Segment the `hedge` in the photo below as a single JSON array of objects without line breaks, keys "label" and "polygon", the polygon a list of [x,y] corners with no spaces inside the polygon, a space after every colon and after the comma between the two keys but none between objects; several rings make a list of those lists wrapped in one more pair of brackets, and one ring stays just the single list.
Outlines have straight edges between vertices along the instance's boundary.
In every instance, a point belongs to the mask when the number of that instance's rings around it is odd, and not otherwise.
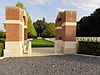
[{"label": "hedge", "polygon": [[5,39],[1,38],[3,39],[0,38],[0,57],[3,56],[3,52]]},{"label": "hedge", "polygon": [[78,52],[79,54],[83,54],[96,55],[100,55],[100,42],[95,42],[97,41],[93,42],[95,41],[79,41],[77,45]]}]

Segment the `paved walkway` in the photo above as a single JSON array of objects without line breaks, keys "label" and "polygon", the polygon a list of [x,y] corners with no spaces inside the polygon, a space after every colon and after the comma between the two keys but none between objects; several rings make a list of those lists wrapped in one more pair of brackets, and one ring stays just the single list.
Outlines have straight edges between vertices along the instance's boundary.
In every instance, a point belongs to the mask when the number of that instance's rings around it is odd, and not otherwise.
[{"label": "paved walkway", "polygon": [[21,57],[25,56],[24,57],[28,56],[26,57],[35,56],[44,56],[57,55],[62,55],[62,53],[55,53],[54,47],[49,47],[45,48],[41,47],[43,48],[32,48],[32,54],[25,54]]},{"label": "paved walkway", "polygon": [[87,56],[73,55],[59,55],[57,56],[49,56],[33,57],[19,57],[9,58],[5,58],[0,60],[0,75],[100,75],[100,57],[91,57]]},{"label": "paved walkway", "polygon": [[32,53],[36,53],[45,54],[54,54],[55,52],[54,47],[49,47],[45,48],[32,48]]}]

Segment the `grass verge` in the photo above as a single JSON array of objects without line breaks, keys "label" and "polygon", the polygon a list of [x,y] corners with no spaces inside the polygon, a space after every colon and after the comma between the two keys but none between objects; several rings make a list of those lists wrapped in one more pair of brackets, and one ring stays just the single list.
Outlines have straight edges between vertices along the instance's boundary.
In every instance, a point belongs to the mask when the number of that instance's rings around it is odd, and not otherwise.
[{"label": "grass verge", "polygon": [[49,40],[39,39],[36,39],[32,40],[32,47],[54,47],[54,42],[48,41]]}]

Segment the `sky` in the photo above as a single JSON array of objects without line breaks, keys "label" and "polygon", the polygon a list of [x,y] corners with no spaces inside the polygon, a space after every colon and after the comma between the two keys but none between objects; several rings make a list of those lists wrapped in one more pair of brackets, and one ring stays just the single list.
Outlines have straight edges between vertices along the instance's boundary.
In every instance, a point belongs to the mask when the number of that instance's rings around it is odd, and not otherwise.
[{"label": "sky", "polygon": [[87,16],[95,11],[95,9],[100,8],[100,0],[0,0],[0,30],[3,30],[3,23],[5,23],[5,6],[15,6],[18,1],[20,1],[26,8],[26,9],[28,12],[33,22],[37,20],[38,19],[42,19],[44,16],[46,20],[48,22],[55,22],[56,17],[59,11],[62,10],[66,10],[64,9],[69,10],[76,10],[77,12],[77,21],[79,21],[83,16]]}]

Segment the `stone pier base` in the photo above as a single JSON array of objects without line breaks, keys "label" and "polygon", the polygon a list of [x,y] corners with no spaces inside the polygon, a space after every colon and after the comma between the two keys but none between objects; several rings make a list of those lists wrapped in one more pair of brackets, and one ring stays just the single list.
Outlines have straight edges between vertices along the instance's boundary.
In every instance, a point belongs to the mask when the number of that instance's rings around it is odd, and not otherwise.
[{"label": "stone pier base", "polygon": [[29,41],[28,50],[28,54],[32,54],[31,42],[32,41]]},{"label": "stone pier base", "polygon": [[5,46],[4,55],[6,57],[14,57],[17,56],[15,57],[20,56],[23,54],[23,42],[5,42]]},{"label": "stone pier base", "polygon": [[55,43],[55,53],[63,53],[64,52],[63,49],[62,40],[56,40]]},{"label": "stone pier base", "polygon": [[64,49],[63,47],[64,51],[64,54],[77,54],[76,42],[67,42],[63,41],[63,45]]},{"label": "stone pier base", "polygon": [[55,53],[59,53],[68,54],[76,54],[77,52],[76,44],[78,43],[74,42],[71,42],[59,40],[56,40],[55,43]]}]

